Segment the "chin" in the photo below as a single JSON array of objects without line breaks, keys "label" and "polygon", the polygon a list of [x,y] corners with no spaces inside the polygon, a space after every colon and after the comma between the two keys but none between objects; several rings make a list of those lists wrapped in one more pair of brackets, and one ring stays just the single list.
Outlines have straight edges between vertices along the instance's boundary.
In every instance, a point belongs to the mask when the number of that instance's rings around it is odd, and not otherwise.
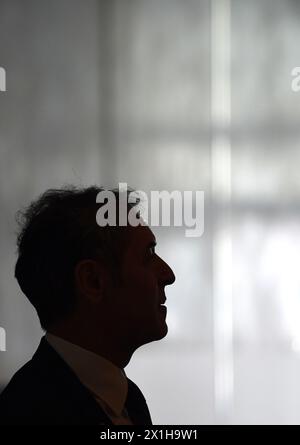
[{"label": "chin", "polygon": [[163,326],[157,327],[157,329],[156,330],[151,332],[152,333],[146,336],[143,341],[140,342],[140,346],[156,341],[162,340],[167,335],[168,331],[168,327],[166,324],[162,327]]},{"label": "chin", "polygon": [[155,334],[156,334],[154,339],[153,337],[153,341],[157,341],[162,339],[167,336],[168,331],[168,327],[166,323],[164,323],[164,325],[159,327],[159,328]]}]

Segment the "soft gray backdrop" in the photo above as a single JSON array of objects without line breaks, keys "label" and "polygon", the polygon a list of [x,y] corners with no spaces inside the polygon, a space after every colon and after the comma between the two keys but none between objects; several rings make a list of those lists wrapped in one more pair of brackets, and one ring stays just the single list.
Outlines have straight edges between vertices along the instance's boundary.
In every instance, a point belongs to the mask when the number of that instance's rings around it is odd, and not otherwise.
[{"label": "soft gray backdrop", "polygon": [[300,95],[291,91],[291,69],[300,64],[300,1],[288,0],[0,0],[0,65],[7,70],[7,91],[0,94],[0,182],[1,209],[0,326],[6,329],[7,352],[0,352],[0,384],[5,384],[17,368],[29,358],[37,346],[41,333],[35,313],[20,291],[13,277],[15,258],[15,212],[46,189],[69,183],[80,185],[100,184],[111,186],[123,181],[140,190],[205,190],[205,234],[200,238],[186,238],[180,229],[154,229],[158,240],[158,251],[172,266],[177,276],[175,285],[167,289],[169,334],[163,341],[145,346],[136,353],[127,369],[128,374],[145,392],[155,424],[262,423],[300,423],[300,284],[299,275],[300,253],[300,174],[299,125]]}]

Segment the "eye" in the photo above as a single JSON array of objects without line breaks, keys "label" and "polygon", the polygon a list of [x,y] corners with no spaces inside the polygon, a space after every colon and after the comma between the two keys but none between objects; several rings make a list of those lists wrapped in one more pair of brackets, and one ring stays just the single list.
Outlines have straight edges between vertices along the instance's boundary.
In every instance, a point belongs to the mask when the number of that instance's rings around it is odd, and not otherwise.
[{"label": "eye", "polygon": [[151,246],[150,248],[149,246],[149,252],[151,256],[155,255],[155,246]]}]

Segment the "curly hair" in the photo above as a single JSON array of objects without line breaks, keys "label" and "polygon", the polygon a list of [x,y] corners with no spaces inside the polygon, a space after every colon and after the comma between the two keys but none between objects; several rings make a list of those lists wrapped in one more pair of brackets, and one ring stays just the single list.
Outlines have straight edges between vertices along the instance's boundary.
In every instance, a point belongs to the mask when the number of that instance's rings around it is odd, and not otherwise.
[{"label": "curly hair", "polygon": [[[26,208],[17,213],[17,219],[20,226],[20,230],[17,238],[18,256],[15,268],[15,276],[23,292],[35,308],[38,314],[43,329],[48,329],[51,324],[68,316],[76,306],[76,295],[74,277],[74,270],[76,265],[80,260],[90,258],[101,260],[111,269],[113,274],[117,274],[122,256],[121,241],[120,236],[124,231],[124,227],[112,226],[99,227],[96,222],[96,213],[100,206],[96,201],[96,195],[105,188],[94,186],[86,188],[77,188],[72,185],[58,189],[49,189],[41,195]],[[114,196],[119,200],[119,193],[118,189],[113,189]],[[137,203],[127,205],[132,209]]]}]

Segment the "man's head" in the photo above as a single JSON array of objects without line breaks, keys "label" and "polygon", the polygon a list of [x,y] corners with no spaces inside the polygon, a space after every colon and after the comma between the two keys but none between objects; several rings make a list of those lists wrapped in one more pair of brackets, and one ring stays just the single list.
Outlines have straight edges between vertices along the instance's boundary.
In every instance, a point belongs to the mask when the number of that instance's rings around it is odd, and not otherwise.
[{"label": "man's head", "polygon": [[[22,227],[18,239],[18,250],[19,256],[16,264],[15,275],[22,290],[36,309],[43,329],[51,331],[57,327],[76,325],[82,336],[105,334],[107,341],[121,342],[126,347],[134,348],[151,341],[160,339],[167,334],[167,326],[165,321],[166,309],[162,305],[165,300],[164,287],[175,280],[174,274],[167,264],[156,255],[154,250],[155,238],[149,227],[142,225],[135,227],[99,227],[96,222],[96,213],[100,206],[96,202],[96,195],[104,189],[96,187],[91,187],[84,189],[68,188],[46,191],[22,213]],[[116,195],[118,201],[118,191],[113,191]]]}]

